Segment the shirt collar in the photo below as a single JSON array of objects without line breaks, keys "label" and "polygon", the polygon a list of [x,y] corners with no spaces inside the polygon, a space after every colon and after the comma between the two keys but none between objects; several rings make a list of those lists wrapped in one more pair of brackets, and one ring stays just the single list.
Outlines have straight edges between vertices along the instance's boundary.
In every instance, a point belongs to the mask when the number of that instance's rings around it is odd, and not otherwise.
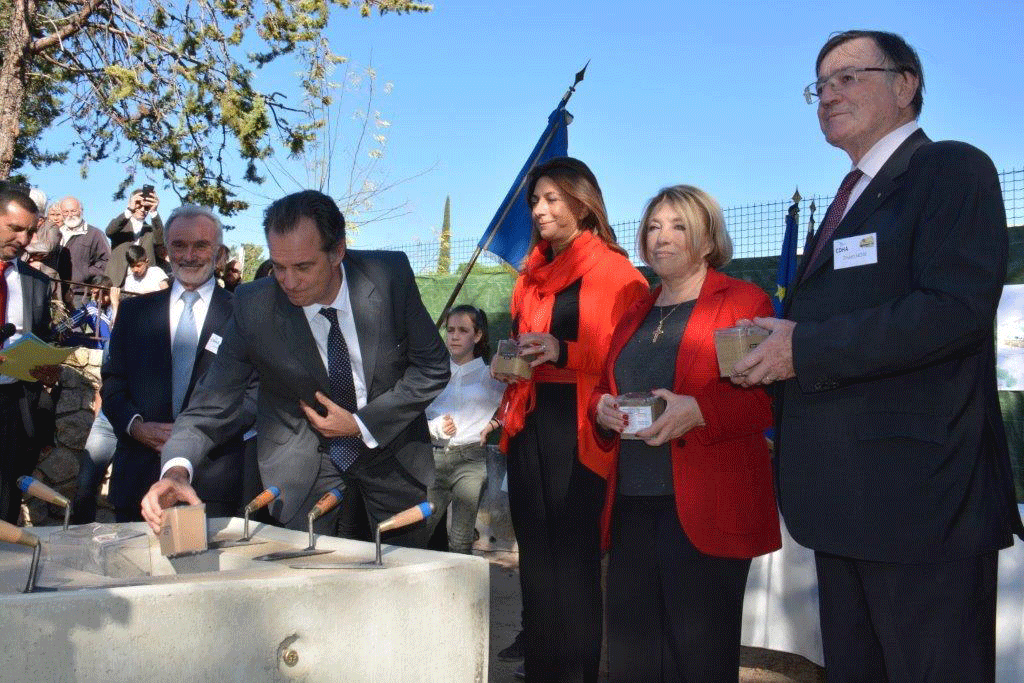
[{"label": "shirt collar", "polygon": [[876,142],[854,167],[859,169],[870,178],[874,178],[892,155],[907,138],[920,128],[917,120],[913,120],[891,131]]},{"label": "shirt collar", "polygon": [[68,237],[84,234],[87,232],[89,225],[84,220],[79,226],[72,228],[62,224],[59,229],[62,235]]},{"label": "shirt collar", "polygon": [[350,309],[349,299],[348,280],[343,263],[339,265],[341,272],[341,284],[335,298],[330,304],[326,306],[320,303],[315,303],[301,307],[308,322],[312,323],[317,317],[321,309],[326,307],[333,308],[343,314],[347,314]]},{"label": "shirt collar", "polygon": [[477,357],[462,365],[458,365],[454,361],[450,359],[450,367],[451,375],[454,376],[457,374],[465,374],[483,366],[484,365],[484,361],[482,357]]},{"label": "shirt collar", "polygon": [[[202,301],[207,302],[211,300],[213,291],[216,285],[216,279],[211,276],[207,281],[196,290]],[[186,291],[179,281],[174,280],[171,286],[170,295],[170,301],[172,305],[180,299],[183,292]]]}]

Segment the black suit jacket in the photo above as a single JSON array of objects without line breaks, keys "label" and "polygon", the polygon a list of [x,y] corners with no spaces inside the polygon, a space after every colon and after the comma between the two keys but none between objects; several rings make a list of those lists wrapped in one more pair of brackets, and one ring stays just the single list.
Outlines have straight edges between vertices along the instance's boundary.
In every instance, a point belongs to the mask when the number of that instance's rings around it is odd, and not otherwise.
[{"label": "black suit jacket", "polygon": [[[42,273],[19,259],[15,259],[14,263],[21,279],[23,314],[23,331],[29,331],[43,341],[49,341],[51,337],[50,295],[52,282]],[[51,393],[45,391],[39,382],[21,382],[25,391],[25,397],[20,401],[27,435],[32,441],[29,457],[36,458],[40,447],[53,444],[54,424],[54,403]]]},{"label": "black suit jacket", "polygon": [[[274,278],[265,278],[239,287],[235,292],[235,310],[216,361],[201,382],[187,410],[182,412],[162,455],[165,462],[174,457],[185,457],[195,462],[211,444],[219,443],[236,425],[238,399],[254,371],[260,378],[257,416],[259,469],[264,486],[277,485],[282,493],[270,510],[283,524],[309,511],[299,509],[316,482],[324,450],[330,445],[310,425],[300,407],[300,399],[314,406],[316,390],[330,396],[329,378],[302,309],[290,303]],[[408,259],[402,252],[348,251],[343,259],[367,387],[367,404],[356,413],[380,445],[375,449],[363,448],[358,465],[363,479],[386,476],[397,465],[426,489],[433,481],[433,456],[423,409],[443,390],[450,373],[447,351],[421,300]]]},{"label": "black suit jacket", "polygon": [[[126,255],[127,249],[135,242],[136,237],[129,221],[122,212],[111,220],[105,231],[110,240],[111,254],[107,269],[107,274],[116,286],[122,286],[128,270]],[[163,229],[163,223],[158,215],[153,215],[150,221],[144,223],[138,238],[140,246],[144,248],[148,257],[150,265],[157,265],[155,246],[164,244]]]},{"label": "black suit jacket", "polygon": [[1008,238],[998,174],[988,156],[961,142],[932,142],[919,130],[897,149],[839,224],[832,239],[875,234],[878,263],[834,270],[831,245],[827,245],[812,270],[804,264],[786,303],[786,317],[797,322],[793,338],[794,379],[784,382],[779,396],[777,482],[780,507],[793,538],[809,548],[859,559],[907,563],[941,561],[995,550],[1012,543],[1012,531],[1024,533],[1016,505],[995,380],[994,318],[1006,273]]},{"label": "black suit jacket", "polygon": [[[126,508],[137,506],[150,486],[159,478],[161,461],[160,454],[132,438],[126,431],[134,414],[152,422],[172,422],[172,370],[170,324],[170,288],[125,300],[120,307],[110,342],[109,356],[102,370],[102,388],[103,410],[113,427],[118,439],[114,457],[108,498],[115,507]],[[243,453],[241,433],[248,425],[243,424],[224,444],[196,463],[194,472],[197,491],[204,501],[236,508],[241,500]],[[183,406],[187,407],[196,384],[213,362],[215,354],[206,348],[213,334],[222,333],[232,311],[232,294],[220,287],[215,287],[198,343],[197,354],[189,387]],[[253,396],[241,398],[243,412],[247,412],[249,425],[253,420]]]}]

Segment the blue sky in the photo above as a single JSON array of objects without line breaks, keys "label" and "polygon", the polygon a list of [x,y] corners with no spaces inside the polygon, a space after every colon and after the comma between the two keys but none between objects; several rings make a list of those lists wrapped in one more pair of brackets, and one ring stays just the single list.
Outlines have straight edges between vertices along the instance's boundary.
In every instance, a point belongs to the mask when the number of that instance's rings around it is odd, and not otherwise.
[{"label": "blue sky", "polygon": [[[356,11],[337,12],[327,33],[333,50],[364,66],[372,60],[380,84],[393,83],[392,93],[377,97],[377,107],[390,124],[381,182],[422,174],[377,198],[378,206],[406,204],[405,216],[365,226],[355,238],[356,247],[371,248],[433,239],[440,227],[445,196],[451,195],[454,238],[479,238],[576,71],[590,58],[587,76],[570,102],[569,151],[589,164],[601,183],[612,222],[638,219],[645,200],[664,185],[686,182],[706,189],[726,207],[786,199],[797,184],[803,194],[831,194],[850,164],[846,155],[824,143],[812,108],[800,94],[812,78],[815,53],[831,32],[849,28],[880,28],[902,34],[920,51],[927,82],[921,124],[933,139],[959,138],[986,150],[999,169],[1024,168],[1024,64],[1020,41],[1024,4],[1016,0],[964,2],[751,2],[713,3],[565,1],[437,0],[431,13],[361,19]],[[72,193],[83,199],[89,221],[101,227],[123,206],[109,199],[121,170],[114,164],[96,165],[84,181],[73,164],[32,173],[32,180],[52,196]],[[237,227],[226,236],[227,243],[262,242],[260,221],[266,198],[284,194],[271,184],[240,196],[254,203],[249,211],[227,220]],[[293,77],[283,64],[265,75],[264,87],[281,90]],[[176,202],[170,190],[162,190],[164,215]]]}]

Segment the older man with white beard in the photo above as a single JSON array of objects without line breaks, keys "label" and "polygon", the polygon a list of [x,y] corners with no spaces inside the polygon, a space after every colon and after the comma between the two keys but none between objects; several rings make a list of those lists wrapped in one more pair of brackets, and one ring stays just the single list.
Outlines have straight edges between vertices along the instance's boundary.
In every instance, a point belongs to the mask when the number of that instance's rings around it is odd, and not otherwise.
[{"label": "older man with white beard", "polygon": [[[60,207],[63,218],[63,222],[60,228],[62,252],[58,269],[62,276],[74,282],[82,283],[89,275],[105,275],[110,255],[110,248],[107,238],[101,230],[90,225],[84,220],[82,204],[78,199],[69,196],[61,200]],[[87,288],[72,285],[71,290],[74,298],[73,305],[78,308]]]},{"label": "older man with white beard", "polygon": [[[170,288],[132,298],[122,303],[109,346],[109,357],[102,370],[102,407],[119,441],[114,456],[108,499],[115,508],[116,519],[121,522],[141,520],[140,502],[148,489],[160,476],[161,453],[177,414],[188,406],[194,388],[216,356],[223,331],[232,313],[232,295],[215,283],[214,272],[215,257],[222,247],[222,230],[217,216],[207,208],[186,205],[173,211],[164,224],[174,281]],[[236,432],[197,464],[197,484],[210,516],[232,516],[240,506],[242,489],[243,450],[241,436],[255,420],[255,383],[251,384]]]}]

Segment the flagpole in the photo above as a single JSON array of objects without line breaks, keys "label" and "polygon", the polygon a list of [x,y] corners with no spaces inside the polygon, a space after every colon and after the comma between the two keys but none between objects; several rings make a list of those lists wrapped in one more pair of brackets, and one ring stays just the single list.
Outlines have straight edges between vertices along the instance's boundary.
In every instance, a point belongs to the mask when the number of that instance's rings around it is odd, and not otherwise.
[{"label": "flagpole", "polygon": [[[444,325],[448,313],[464,285],[482,250],[489,247],[497,230],[501,226],[529,178],[529,173],[526,173],[509,202],[505,206],[500,218],[494,222],[494,226],[482,244],[478,244],[471,257],[463,274],[460,278],[436,322],[436,327],[440,330]],[[563,109],[575,91],[576,85],[583,80],[589,60],[586,65],[576,74],[573,85],[569,87],[555,111]],[[530,169],[535,168],[537,160],[544,154],[558,126],[553,126],[537,152],[530,161]]]}]

